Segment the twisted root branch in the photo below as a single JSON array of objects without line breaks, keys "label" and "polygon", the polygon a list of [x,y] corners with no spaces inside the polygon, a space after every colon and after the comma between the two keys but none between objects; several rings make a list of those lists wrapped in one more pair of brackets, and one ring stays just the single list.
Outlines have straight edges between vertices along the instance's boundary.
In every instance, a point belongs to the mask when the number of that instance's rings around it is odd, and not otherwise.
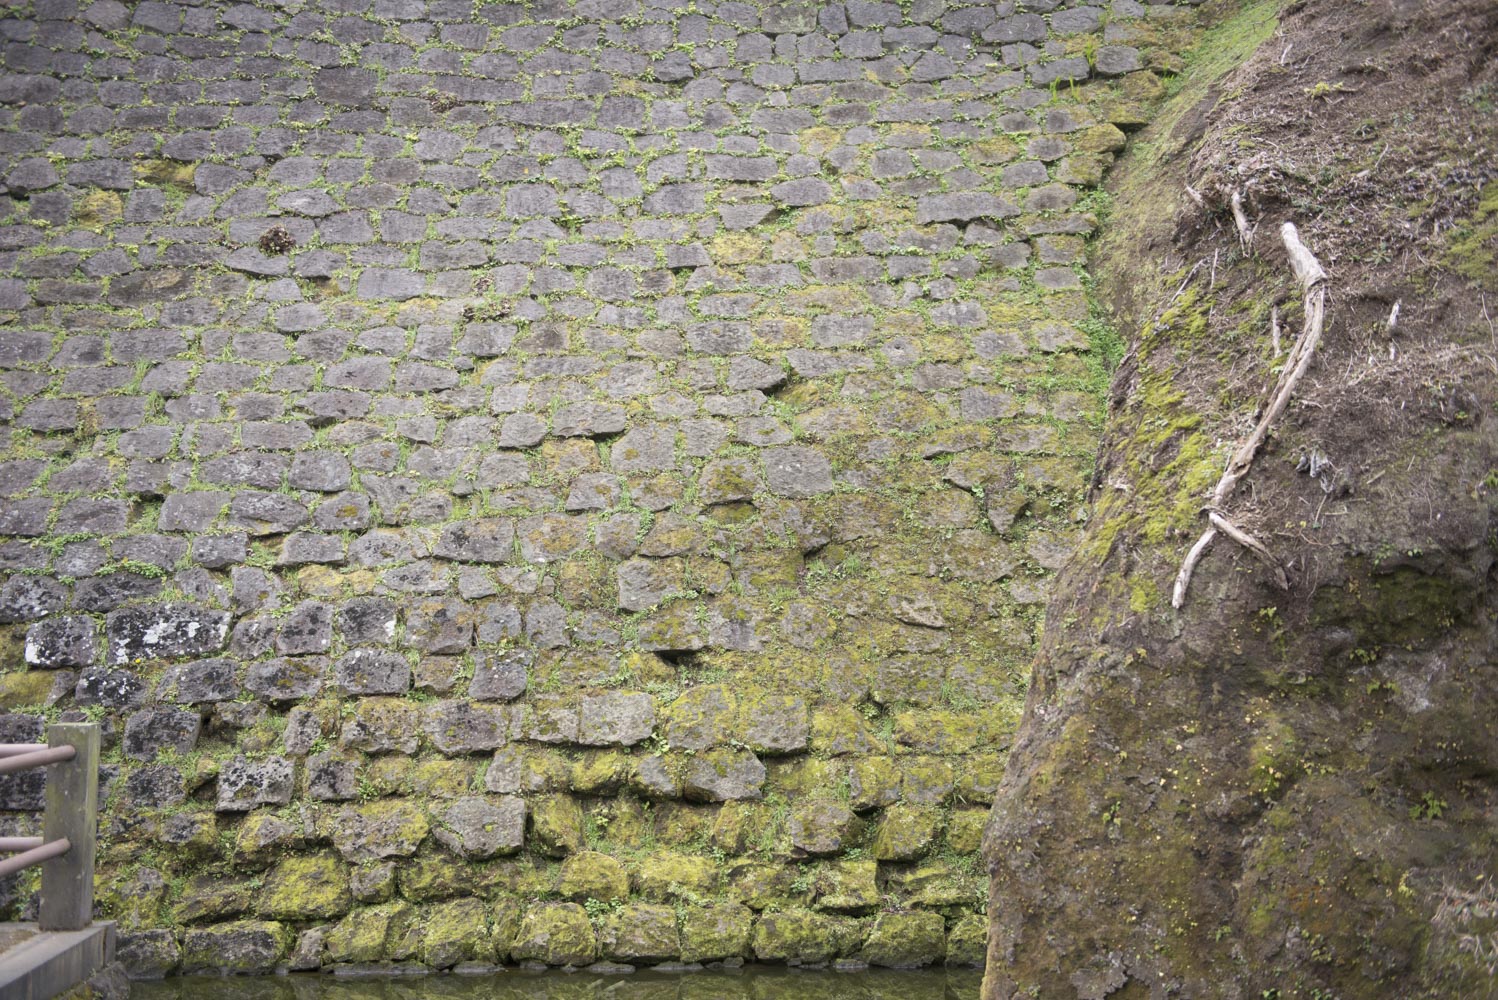
[{"label": "twisted root branch", "polygon": [[1285,222],[1281,228],[1281,235],[1293,270],[1302,288],[1305,323],[1285,362],[1270,401],[1252,432],[1234,452],[1223,475],[1214,490],[1207,511],[1211,527],[1201,536],[1188,553],[1177,575],[1172,597],[1172,607],[1182,608],[1195,566],[1219,531],[1246,547],[1274,570],[1277,584],[1283,589],[1289,586],[1283,568],[1263,545],[1223,517],[1219,511],[1248,472],[1273,423],[1283,413],[1296,387],[1308,369],[1322,335],[1324,324],[1327,275],[1315,256],[1301,241],[1293,223]]}]

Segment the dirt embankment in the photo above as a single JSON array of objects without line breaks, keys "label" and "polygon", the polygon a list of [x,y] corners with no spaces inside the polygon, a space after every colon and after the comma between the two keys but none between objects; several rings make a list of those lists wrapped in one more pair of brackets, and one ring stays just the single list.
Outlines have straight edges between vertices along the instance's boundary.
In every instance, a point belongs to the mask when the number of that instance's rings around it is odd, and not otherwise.
[{"label": "dirt embankment", "polygon": [[[1498,466],[1498,67],[1498,9],[1485,0],[1233,5],[1207,41],[1163,118],[1139,136],[1112,184],[1118,209],[1095,255],[1119,329],[1133,341],[1114,381],[1108,429],[1094,480],[1092,524],[1051,605],[1024,721],[985,835],[992,884],[987,997],[1482,997],[1498,995]],[[1329,273],[1327,326],[1313,365],[1222,514],[1263,543],[1287,577],[1288,589],[1246,549],[1220,536],[1202,558],[1179,611],[1169,600],[1179,565],[1207,524],[1202,509],[1236,444],[1250,433],[1284,362],[1271,332],[1277,321],[1285,349],[1302,329],[1300,297],[1278,230],[1291,220]],[[1229,206],[1238,191],[1252,235],[1245,250]]]}]

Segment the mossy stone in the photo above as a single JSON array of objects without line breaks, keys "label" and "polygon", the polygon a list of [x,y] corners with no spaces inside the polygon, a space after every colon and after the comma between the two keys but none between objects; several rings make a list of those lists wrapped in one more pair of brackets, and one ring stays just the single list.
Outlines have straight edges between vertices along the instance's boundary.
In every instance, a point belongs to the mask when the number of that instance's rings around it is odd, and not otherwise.
[{"label": "mossy stone", "polygon": [[502,895],[490,900],[488,904],[488,913],[491,941],[494,947],[496,961],[502,962],[509,961],[511,957],[511,948],[518,932],[523,913],[523,908],[519,900],[509,895]]},{"label": "mossy stone", "polygon": [[585,844],[583,811],[576,799],[563,793],[544,797],[535,803],[532,815],[532,831],[538,846],[544,853],[554,856],[563,856],[581,850]]},{"label": "mossy stone", "polygon": [[878,864],[872,860],[857,859],[840,861],[830,867],[819,882],[816,909],[854,914],[868,914],[878,908],[881,898],[877,882]]},{"label": "mossy stone", "polygon": [[736,730],[746,745],[757,753],[772,754],[796,753],[806,749],[810,730],[810,721],[806,701],[798,695],[771,693],[751,690],[739,693]]},{"label": "mossy stone", "polygon": [[746,907],[734,904],[719,904],[690,908],[684,912],[681,922],[681,960],[688,963],[718,961],[740,958],[748,954],[754,918],[753,912]]},{"label": "mossy stone", "polygon": [[159,842],[170,847],[175,852],[179,852],[183,859],[201,862],[219,860],[221,849],[217,817],[212,813],[190,812],[173,814],[163,818],[157,829],[156,837]]},{"label": "mossy stone", "polygon": [[347,913],[351,904],[351,897],[347,865],[330,851],[290,856],[280,862],[271,870],[260,893],[257,909],[260,915],[285,920],[329,919]]},{"label": "mossy stone", "polygon": [[960,801],[972,804],[987,804],[992,800],[1004,772],[1004,755],[997,753],[980,753],[966,757],[955,778],[954,792]]},{"label": "mossy stone", "polygon": [[887,757],[867,757],[852,761],[849,767],[850,805],[855,811],[861,812],[893,804],[900,799],[901,772],[894,761]]},{"label": "mossy stone", "polygon": [[204,874],[191,877],[186,884],[173,910],[174,920],[179,923],[194,923],[211,921],[243,914],[250,909],[252,894],[249,884],[243,881],[226,880],[222,877]]},{"label": "mossy stone", "polygon": [[96,190],[80,198],[75,207],[75,218],[78,225],[85,228],[99,230],[121,219],[123,215],[124,203],[119,195],[108,191]]},{"label": "mossy stone", "polygon": [[832,760],[809,756],[799,756],[790,758],[770,758],[767,767],[767,783],[793,802],[803,797],[830,798],[829,791],[840,786],[845,773],[845,762],[838,760]]},{"label": "mossy stone", "polygon": [[944,918],[939,913],[920,911],[881,913],[876,919],[863,948],[863,957],[872,965],[896,968],[917,968],[943,959],[946,949]]},{"label": "mossy stone", "polygon": [[895,714],[895,738],[898,745],[926,753],[957,755],[969,753],[982,738],[989,713],[980,711],[962,712],[943,710],[912,710]]},{"label": "mossy stone", "polygon": [[417,706],[396,698],[382,697],[360,698],[355,706],[354,715],[343,725],[339,739],[340,745],[347,749],[376,753],[398,752],[404,754],[413,754],[417,751],[420,713]]},{"label": "mossy stone", "polygon": [[615,858],[598,852],[584,851],[569,856],[562,864],[558,885],[559,894],[578,903],[592,898],[604,903],[627,899],[629,892],[629,877],[623,865]]},{"label": "mossy stone", "polygon": [[615,793],[628,776],[630,768],[630,760],[627,756],[616,751],[605,751],[585,754],[571,766],[569,785],[574,792],[587,795],[609,795]]},{"label": "mossy stone", "polygon": [[939,823],[939,814],[930,809],[898,804],[886,809],[879,822],[873,846],[874,856],[881,861],[908,861],[919,857],[927,851],[935,839]]},{"label": "mossy stone", "polygon": [[819,708],[812,716],[810,748],[813,752],[831,755],[864,754],[872,753],[878,746],[869,731],[867,721],[859,711],[846,705]]},{"label": "mossy stone", "polygon": [[628,962],[658,962],[677,959],[681,953],[681,943],[678,931],[676,910],[668,906],[646,903],[624,905],[618,912],[610,914],[603,922],[599,934],[601,953],[605,958]]},{"label": "mossy stone", "polygon": [[0,676],[0,709],[10,710],[47,703],[57,676],[54,672],[41,670],[19,672],[9,672]]},{"label": "mossy stone", "polygon": [[759,802],[736,801],[723,804],[713,822],[710,838],[714,847],[729,854],[743,854],[759,841],[767,827],[773,825],[774,817],[769,807]]},{"label": "mossy stone", "polygon": [[300,846],[302,839],[299,829],[287,820],[268,811],[260,810],[251,813],[242,821],[235,837],[233,852],[234,863],[248,868],[263,868],[290,849]]},{"label": "mossy stone", "polygon": [[812,799],[799,802],[792,808],[789,825],[793,851],[802,855],[824,856],[838,854],[845,848],[855,821],[852,811],[840,803]]},{"label": "mossy stone", "polygon": [[263,974],[271,972],[289,951],[294,937],[289,927],[279,922],[259,921],[238,921],[187,931],[183,939],[182,966],[184,972],[205,972],[221,974]]},{"label": "mossy stone", "polygon": [[752,944],[754,955],[758,960],[794,964],[820,963],[853,953],[858,949],[862,938],[858,921],[852,918],[818,913],[803,908],[762,913],[755,925]]},{"label": "mossy stone", "polygon": [[413,794],[434,798],[456,798],[468,794],[473,785],[476,766],[471,760],[436,760],[418,763],[409,774],[409,784]]},{"label": "mossy stone", "polygon": [[115,881],[105,881],[105,876],[96,877],[96,900],[103,914],[116,921],[122,930],[139,930],[149,933],[146,929],[161,926],[161,909],[166,899],[168,888],[165,877],[155,869],[142,867],[137,869],[126,878]]},{"label": "mossy stone", "polygon": [[568,902],[535,904],[528,909],[521,920],[510,950],[512,959],[518,962],[532,960],[555,966],[581,966],[589,964],[596,959],[598,950],[593,926],[585,910],[578,904]]},{"label": "mossy stone", "polygon": [[355,900],[367,903],[379,903],[388,901],[393,897],[396,884],[396,870],[393,863],[386,862],[354,868],[350,873],[350,887]]},{"label": "mossy stone", "polygon": [[665,709],[665,737],[672,747],[693,750],[703,750],[726,742],[731,738],[734,719],[734,700],[725,685],[712,684],[694,687],[683,693]]},{"label": "mossy stone", "polygon": [[972,854],[977,852],[981,846],[982,834],[988,815],[988,810],[968,809],[966,810],[955,810],[949,815],[946,837],[948,846],[954,851],[960,854]]},{"label": "mossy stone", "polygon": [[887,888],[901,895],[907,903],[932,909],[968,905],[974,900],[982,898],[983,880],[974,869],[956,866],[941,860],[932,860],[912,867],[889,871],[886,878]]},{"label": "mossy stone", "polygon": [[702,806],[677,803],[664,803],[657,806],[654,827],[657,839],[670,846],[697,840],[711,831],[715,818],[711,809]]},{"label": "mossy stone", "polygon": [[380,795],[399,795],[411,792],[411,778],[415,766],[413,761],[403,756],[378,756],[365,761],[362,768],[361,775],[365,785]]},{"label": "mossy stone", "polygon": [[715,864],[707,858],[666,851],[652,854],[643,861],[636,876],[636,883],[639,893],[649,899],[693,898],[710,896],[717,887],[719,872]]},{"label": "mossy stone", "polygon": [[913,804],[935,805],[943,803],[951,793],[955,782],[955,769],[951,763],[940,757],[922,755],[901,759],[901,789],[903,801]]},{"label": "mossy stone", "polygon": [[482,891],[489,869],[484,866],[464,862],[445,855],[433,852],[419,855],[402,862],[396,871],[400,894],[413,902],[421,902],[470,895],[477,891]]},{"label": "mossy stone", "polygon": [[334,818],[332,836],[335,846],[347,861],[360,862],[390,857],[413,855],[428,833],[430,826],[424,812],[413,803],[405,800],[393,799],[374,801],[342,808]]},{"label": "mossy stone", "polygon": [[428,907],[418,915],[417,920],[421,927],[421,943],[419,955],[422,962],[434,968],[445,969],[464,961],[494,962],[496,950],[490,937],[484,904],[477,899],[458,899]]},{"label": "mossy stone", "polygon": [[393,930],[410,922],[414,911],[406,902],[388,905],[363,908],[351,912],[328,930],[325,942],[326,953],[331,963],[370,963],[386,958],[386,943]]},{"label": "mossy stone", "polygon": [[986,916],[979,914],[967,914],[956,921],[947,934],[946,955],[946,965],[981,966],[986,962],[988,931]]},{"label": "mossy stone", "polygon": [[808,893],[797,886],[799,875],[798,868],[781,863],[750,861],[732,865],[729,874],[730,881],[725,895],[734,901],[742,903],[757,911],[785,905],[804,905],[808,900]]}]

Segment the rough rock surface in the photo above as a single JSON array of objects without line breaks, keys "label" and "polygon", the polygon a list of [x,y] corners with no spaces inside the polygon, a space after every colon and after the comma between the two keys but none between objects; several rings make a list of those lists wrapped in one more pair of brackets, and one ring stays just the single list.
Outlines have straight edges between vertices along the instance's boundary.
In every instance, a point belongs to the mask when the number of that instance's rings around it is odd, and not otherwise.
[{"label": "rough rock surface", "polygon": [[[985,997],[1445,997],[1493,995],[1498,733],[1498,377],[1490,303],[1498,289],[1498,195],[1489,152],[1498,146],[1491,51],[1498,15],[1491,4],[1461,0],[1414,6],[1376,0],[1364,5],[1291,5],[1277,24],[1273,4],[1234,11],[1187,62],[1184,87],[1115,176],[1116,213],[1095,259],[1103,286],[1133,342],[1114,382],[1088,529],[1055,590],[1023,720],[984,837],[992,888]],[[1172,581],[1206,522],[1201,508],[1277,380],[1272,328],[1278,313],[1286,345],[1301,332],[1304,308],[1278,231],[1289,220],[1326,269],[1330,306],[1316,359],[1222,514],[1265,546],[1289,587],[1242,546],[1218,536],[1198,564],[1179,611],[1171,606]],[[1239,241],[1229,205],[1236,190],[1254,227],[1250,255]]]}]

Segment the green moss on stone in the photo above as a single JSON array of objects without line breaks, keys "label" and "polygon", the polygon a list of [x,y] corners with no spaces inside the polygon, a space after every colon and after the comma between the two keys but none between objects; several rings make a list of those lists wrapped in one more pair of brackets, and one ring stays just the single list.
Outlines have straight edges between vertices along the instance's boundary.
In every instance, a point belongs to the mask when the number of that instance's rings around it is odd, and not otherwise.
[{"label": "green moss on stone", "polygon": [[605,917],[600,928],[599,937],[602,956],[613,960],[629,962],[657,962],[677,959],[681,953],[681,943],[678,931],[676,910],[671,907],[657,904],[637,903],[625,906]]},{"label": "green moss on stone", "polygon": [[399,902],[392,904],[358,909],[348,914],[328,930],[325,945],[329,961],[336,963],[372,963],[386,958],[386,943],[412,922],[415,911],[408,903]]},{"label": "green moss on stone", "polygon": [[719,904],[686,909],[681,922],[682,962],[709,962],[745,957],[749,952],[749,945],[753,924],[753,912],[746,907],[732,904]]},{"label": "green moss on stone", "polygon": [[562,863],[558,886],[559,894],[575,902],[583,902],[589,899],[605,902],[622,901],[629,896],[629,877],[623,865],[616,859],[608,855],[591,851],[583,851],[570,856]]},{"label": "green moss on stone", "polygon": [[752,945],[754,956],[761,961],[801,964],[825,962],[855,952],[861,943],[862,936],[857,919],[833,916],[804,909],[789,909],[761,915],[755,926]]},{"label": "green moss on stone", "polygon": [[863,948],[863,957],[872,965],[896,968],[914,968],[928,965],[941,960],[946,953],[945,922],[939,913],[919,911],[881,913],[875,921]]},{"label": "green moss on stone", "polygon": [[708,858],[661,850],[641,860],[636,877],[638,892],[647,898],[660,900],[677,898],[694,899],[709,897],[717,887],[719,876],[717,866]]},{"label": "green moss on stone", "polygon": [[257,910],[263,916],[286,920],[326,919],[340,916],[348,911],[351,901],[347,865],[330,851],[287,857],[272,869],[259,896]]},{"label": "green moss on stone", "polygon": [[921,856],[929,849],[936,835],[941,817],[932,809],[897,804],[886,809],[878,824],[873,847],[875,857],[882,861],[909,861]]},{"label": "green moss on stone", "polygon": [[586,911],[578,903],[534,903],[524,914],[510,949],[511,957],[517,962],[536,961],[555,966],[583,966],[595,961],[598,952],[594,929]]},{"label": "green moss on stone", "polygon": [[532,829],[538,845],[542,851],[553,856],[562,856],[581,850],[585,846],[584,819],[582,810],[576,799],[569,795],[559,794],[542,798],[534,804],[532,812]]},{"label": "green moss on stone", "polygon": [[434,968],[448,968],[462,961],[492,962],[495,958],[495,949],[489,934],[484,903],[474,899],[461,899],[429,906],[419,914],[417,920],[421,927],[421,943],[419,953],[422,962]]}]

